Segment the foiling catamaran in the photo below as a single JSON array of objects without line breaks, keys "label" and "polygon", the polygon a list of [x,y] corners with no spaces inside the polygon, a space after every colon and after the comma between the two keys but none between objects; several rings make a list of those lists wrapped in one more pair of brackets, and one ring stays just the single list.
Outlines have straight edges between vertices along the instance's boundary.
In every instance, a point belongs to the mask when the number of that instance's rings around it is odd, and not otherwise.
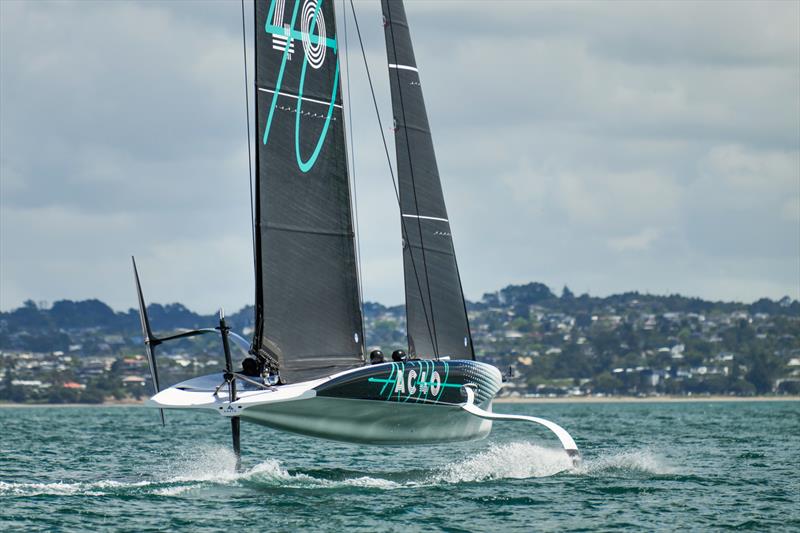
[{"label": "foiling catamaran", "polygon": [[[476,360],[454,249],[408,25],[402,0],[382,0],[395,136],[398,198],[403,244],[408,352],[395,351],[389,363],[378,350],[366,355],[345,133],[345,117],[333,0],[255,0],[256,125],[254,245],[256,280],[255,327],[252,341],[231,332],[221,312],[219,326],[158,337],[151,330],[135,262],[134,269],[143,334],[155,392],[148,404],[162,409],[198,409],[216,412],[231,419],[234,452],[240,457],[240,420],[310,436],[359,443],[402,445],[474,440],[488,436],[494,420],[528,421],[545,426],[555,434],[574,463],[580,458],[575,442],[565,430],[553,422],[534,417],[491,413],[492,400],[502,385],[502,374],[493,366]],[[163,342],[208,333],[220,335],[226,363],[225,371],[188,380],[161,390],[155,348]],[[247,354],[239,370],[232,364],[231,340]]]}]

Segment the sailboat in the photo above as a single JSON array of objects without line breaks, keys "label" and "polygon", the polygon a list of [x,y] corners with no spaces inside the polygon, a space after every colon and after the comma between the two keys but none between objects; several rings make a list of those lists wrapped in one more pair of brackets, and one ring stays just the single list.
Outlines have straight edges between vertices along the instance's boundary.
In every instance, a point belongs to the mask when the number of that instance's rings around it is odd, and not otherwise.
[{"label": "sailboat", "polygon": [[[255,121],[256,125],[254,244],[256,278],[255,327],[252,339],[245,339],[229,329],[221,313],[219,326],[158,337],[152,332],[135,262],[134,271],[143,333],[155,391],[148,405],[163,409],[200,409],[231,418],[234,450],[239,455],[241,420],[308,436],[358,443],[409,445],[473,440],[487,437],[495,420],[528,421],[551,429],[573,461],[580,458],[574,439],[559,425],[541,418],[492,413],[492,401],[502,386],[502,373],[493,366],[476,360],[464,297],[405,9],[402,0],[382,0],[394,125],[406,306],[408,351],[395,351],[388,362],[377,351],[367,356],[361,306],[339,57],[340,49],[332,0],[256,0],[255,5]],[[226,365],[225,371],[187,380],[162,390],[159,380],[155,348],[166,341],[204,334],[221,336]],[[233,364],[231,344],[241,348],[245,358],[240,369]]]}]

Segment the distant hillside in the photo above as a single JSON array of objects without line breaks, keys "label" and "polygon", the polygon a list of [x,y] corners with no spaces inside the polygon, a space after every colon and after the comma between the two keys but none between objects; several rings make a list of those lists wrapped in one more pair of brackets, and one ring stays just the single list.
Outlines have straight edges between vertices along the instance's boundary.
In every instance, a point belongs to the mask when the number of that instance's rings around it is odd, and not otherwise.
[{"label": "distant hillside", "polygon": [[[750,304],[709,301],[677,295],[661,296],[631,292],[605,297],[577,296],[565,286],[559,296],[541,282],[509,286],[466,304],[477,358],[504,370],[510,376],[504,394],[565,395],[606,394],[735,394],[800,393],[800,303],[787,298],[776,301],[764,298]],[[97,401],[110,395],[121,397],[142,395],[148,379],[137,310],[116,312],[99,300],[74,301],[62,300],[45,309],[29,301],[16,310],[0,314],[0,399],[19,401]],[[219,339],[213,335],[178,341],[161,347],[164,381],[171,383],[221,367]],[[407,349],[405,307],[364,303],[364,324],[368,350],[381,347],[386,354],[395,349]],[[218,322],[216,315],[200,315],[177,303],[148,306],[153,329],[166,333],[181,328],[214,327]],[[226,318],[234,330],[250,336],[254,317],[252,305]]]},{"label": "distant hillside", "polygon": [[[566,286],[558,297],[545,284],[533,282],[523,285],[510,285],[494,293],[485,293],[479,302],[467,302],[468,312],[477,313],[490,309],[506,309],[517,315],[525,315],[530,306],[538,306],[547,311],[569,314],[582,321],[597,311],[616,309],[620,312],[628,309],[655,314],[672,313],[727,313],[742,311],[752,314],[760,313],[775,316],[800,317],[800,302],[785,297],[777,302],[765,297],[751,304],[731,302],[716,302],[678,295],[661,296],[631,292],[603,297],[593,297],[586,294],[575,296]],[[132,308],[125,312],[116,312],[101,300],[92,299],[83,301],[61,300],[54,302],[50,308],[40,308],[30,299],[21,307],[8,312],[0,312],[0,349],[17,349],[38,351],[55,350],[66,350],[70,332],[92,330],[99,334],[117,334],[126,337],[137,337],[141,335],[138,311]],[[151,323],[158,331],[215,326],[218,321],[217,315],[201,315],[190,310],[180,303],[150,304],[148,308]],[[404,342],[403,336],[386,330],[386,324],[380,324],[380,316],[388,314],[404,320],[404,309],[402,305],[388,307],[376,302],[364,302],[364,310],[369,344]],[[226,318],[230,326],[239,331],[253,326],[254,306],[247,306]],[[374,339],[370,335],[369,326],[378,327]]]},{"label": "distant hillside", "polygon": [[[95,299],[81,301],[61,300],[54,302],[51,308],[40,308],[32,301],[26,301],[22,307],[9,312],[0,312],[0,349],[27,349],[35,351],[56,350],[65,350],[71,333],[91,331],[104,335],[115,334],[127,337],[142,335],[138,310],[130,309],[126,312],[116,312],[106,304]],[[200,315],[178,303],[166,304],[149,304],[148,309],[151,324],[161,332],[184,328],[214,327],[218,322],[217,315]],[[229,325],[238,331],[252,325],[254,315],[253,306],[248,306],[226,317]]]},{"label": "distant hillside", "polygon": [[467,303],[472,308],[477,309],[494,306],[514,307],[536,305],[546,308],[574,314],[583,312],[589,313],[595,310],[611,307],[625,308],[635,302],[638,308],[645,308],[652,312],[660,313],[669,312],[685,312],[700,313],[746,311],[751,314],[760,313],[789,316],[800,316],[800,302],[791,299],[787,296],[778,301],[762,298],[750,304],[731,302],[709,301],[694,297],[688,297],[675,294],[664,296],[645,294],[634,291],[603,297],[593,297],[585,293],[576,297],[566,285],[562,290],[560,297],[555,295],[547,286],[541,283],[532,282],[524,285],[510,285],[494,293],[485,293],[479,303]]}]

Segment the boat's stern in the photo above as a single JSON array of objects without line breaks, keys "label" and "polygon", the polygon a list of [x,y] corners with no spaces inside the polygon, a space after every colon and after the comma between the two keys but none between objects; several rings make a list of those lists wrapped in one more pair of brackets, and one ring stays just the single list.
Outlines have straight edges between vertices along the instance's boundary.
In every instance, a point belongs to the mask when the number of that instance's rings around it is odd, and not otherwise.
[{"label": "boat's stern", "polygon": [[257,386],[252,382],[236,379],[237,389],[236,401],[230,403],[228,395],[228,387],[223,372],[189,379],[163,390],[152,397],[144,404],[163,409],[203,409],[212,410],[227,416],[233,416],[252,406],[268,403],[276,403],[313,398],[316,394],[313,387],[329,378],[295,384],[270,387],[265,385]]}]

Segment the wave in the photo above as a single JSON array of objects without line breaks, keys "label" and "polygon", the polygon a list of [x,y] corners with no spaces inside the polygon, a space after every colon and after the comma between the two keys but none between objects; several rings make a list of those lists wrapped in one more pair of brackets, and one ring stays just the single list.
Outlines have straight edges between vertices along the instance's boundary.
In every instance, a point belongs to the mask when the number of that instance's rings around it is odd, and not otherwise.
[{"label": "wave", "polygon": [[270,459],[240,473],[234,472],[235,458],[228,448],[208,448],[195,453],[182,464],[177,465],[167,478],[169,482],[199,482],[256,484],[268,486],[338,488],[345,486],[380,489],[395,489],[500,479],[517,479],[547,477],[572,468],[571,460],[562,450],[543,447],[523,442],[493,444],[485,451],[431,470],[415,471],[410,479],[406,473],[386,473],[382,475],[362,475],[358,472],[337,471],[337,479],[328,479],[327,471],[315,471],[291,473],[277,460]]},{"label": "wave", "polygon": [[676,473],[663,458],[648,450],[631,450],[585,458],[581,466],[575,467],[563,450],[544,447],[525,442],[491,444],[485,451],[432,469],[409,472],[370,473],[342,470],[323,470],[300,472],[291,472],[277,460],[269,459],[241,472],[235,472],[236,458],[229,448],[218,446],[199,447],[183,452],[178,458],[167,462],[167,466],[147,480],[128,481],[104,480],[89,482],[16,483],[0,481],[0,496],[69,495],[99,496],[111,493],[138,491],[164,496],[177,496],[202,487],[231,485],[243,487],[267,488],[271,487],[332,489],[346,487],[377,490],[429,487],[446,484],[475,483],[507,479],[523,479],[548,477],[560,474],[573,476],[608,477],[636,477],[651,475],[667,475]]},{"label": "wave", "polygon": [[608,476],[623,476],[671,475],[677,473],[662,456],[647,449],[640,449],[604,454],[594,457],[585,457],[579,466],[573,466],[572,461],[563,450],[539,446],[525,442],[516,442],[490,446],[488,450],[467,459],[455,462],[442,468],[436,480],[447,483],[478,482],[489,480],[539,478],[553,476],[562,473],[566,475],[599,477]]},{"label": "wave", "polygon": [[222,485],[231,484],[247,486],[295,488],[338,488],[344,486],[384,489],[399,488],[401,484],[386,479],[367,476],[360,476],[338,480],[332,480],[303,473],[290,473],[278,460],[270,459],[256,465],[249,469],[239,472],[235,471],[236,458],[232,451],[225,447],[206,447],[194,451],[190,454],[186,454],[167,470],[161,483],[172,485],[156,490],[159,495],[176,495],[206,483]]},{"label": "wave", "polygon": [[127,482],[112,480],[101,480],[94,482],[76,482],[72,483],[59,481],[47,483],[31,482],[6,482],[0,481],[0,496],[28,496],[51,495],[76,495],[101,496],[112,492],[123,491],[133,488],[147,487],[154,483],[147,481]]},{"label": "wave", "polygon": [[489,449],[470,458],[452,463],[441,469],[436,479],[442,482],[453,483],[503,479],[516,479],[548,477],[572,468],[571,460],[562,449],[547,448],[524,442],[517,442],[498,445],[491,445]]},{"label": "wave", "polygon": [[670,475],[678,472],[660,455],[648,449],[638,449],[600,455],[583,462],[579,467],[574,470],[574,474],[599,477],[609,475],[625,476]]}]

